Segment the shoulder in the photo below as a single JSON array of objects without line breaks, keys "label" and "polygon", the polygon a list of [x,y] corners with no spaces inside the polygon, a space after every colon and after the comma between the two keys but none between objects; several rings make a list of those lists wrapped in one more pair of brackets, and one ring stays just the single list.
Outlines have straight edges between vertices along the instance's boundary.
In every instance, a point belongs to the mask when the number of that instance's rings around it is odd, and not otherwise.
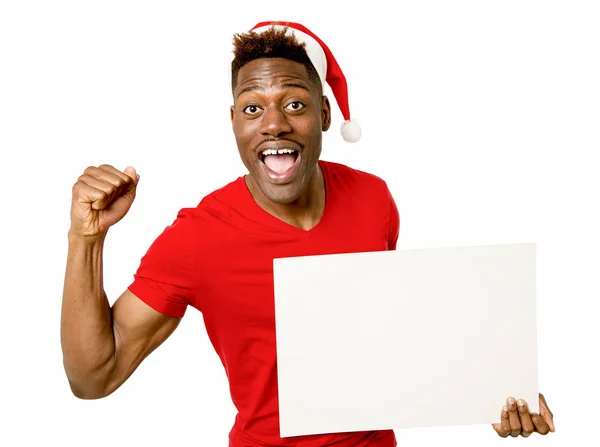
[{"label": "shoulder", "polygon": [[373,195],[377,196],[382,194],[385,196],[389,196],[389,190],[386,182],[380,177],[372,173],[350,167],[346,165],[334,162],[326,161],[320,161],[321,164],[330,183],[333,188],[345,190],[361,196],[366,195]]},{"label": "shoulder", "polygon": [[200,222],[205,222],[217,216],[230,213],[232,209],[244,199],[244,190],[245,186],[243,176],[238,178],[206,195],[200,201],[195,207],[189,207],[183,208],[178,212],[176,222],[180,221],[185,222],[189,225],[197,224]]},{"label": "shoulder", "polygon": [[244,178],[239,176],[238,178],[205,196],[200,202],[196,208],[199,210],[205,210],[225,204],[229,205],[238,202],[243,197],[245,185]]},{"label": "shoulder", "polygon": [[164,228],[158,240],[164,240],[178,248],[184,245],[189,244],[190,240],[204,233],[218,222],[224,220],[231,212],[232,207],[243,197],[240,182],[243,182],[243,178],[241,177],[208,194],[194,207],[186,207],[182,208],[178,211],[174,220]]},{"label": "shoulder", "polygon": [[240,228],[247,226],[246,218],[248,205],[248,193],[243,176],[238,178],[204,196],[196,206],[181,208],[177,213],[176,217],[164,230],[159,238],[165,247],[172,247],[172,250],[189,253],[200,253],[234,237]]}]

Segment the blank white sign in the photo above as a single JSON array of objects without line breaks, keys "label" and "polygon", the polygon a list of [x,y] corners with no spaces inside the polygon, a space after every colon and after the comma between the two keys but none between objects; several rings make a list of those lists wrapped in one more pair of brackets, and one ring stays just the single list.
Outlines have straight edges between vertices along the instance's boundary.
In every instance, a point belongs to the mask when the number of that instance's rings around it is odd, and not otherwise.
[{"label": "blank white sign", "polygon": [[345,254],[274,259],[274,275],[280,418],[281,437],[327,433],[400,428],[488,423],[499,422],[502,407],[509,396],[526,399],[532,411],[538,412],[537,347],[535,289],[535,244],[508,244],[486,246]]}]

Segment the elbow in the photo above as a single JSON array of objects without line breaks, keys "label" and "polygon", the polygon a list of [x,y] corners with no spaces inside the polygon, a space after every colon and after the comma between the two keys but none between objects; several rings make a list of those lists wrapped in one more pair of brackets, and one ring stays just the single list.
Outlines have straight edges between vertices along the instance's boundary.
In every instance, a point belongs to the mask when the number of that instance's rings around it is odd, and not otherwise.
[{"label": "elbow", "polygon": [[109,396],[117,387],[111,384],[107,376],[98,374],[100,371],[91,372],[87,374],[75,373],[66,369],[67,377],[70,389],[73,395],[79,399],[86,400],[97,400]]},{"label": "elbow", "polygon": [[70,382],[70,388],[73,395],[79,399],[84,400],[97,400],[106,397],[111,393],[104,392],[98,388],[92,387],[77,386]]},{"label": "elbow", "polygon": [[73,395],[79,399],[86,400],[95,400],[100,399],[106,397],[111,394],[110,390],[100,382],[96,381],[76,381],[69,378],[69,383],[70,389]]}]

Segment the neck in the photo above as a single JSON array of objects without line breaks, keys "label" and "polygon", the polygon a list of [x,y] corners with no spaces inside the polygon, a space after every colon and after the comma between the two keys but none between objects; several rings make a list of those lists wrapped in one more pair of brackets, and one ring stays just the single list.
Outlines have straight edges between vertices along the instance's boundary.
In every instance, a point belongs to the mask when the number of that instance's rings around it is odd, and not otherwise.
[{"label": "neck", "polygon": [[324,177],[320,165],[317,164],[306,188],[297,200],[292,202],[283,204],[273,202],[266,198],[260,189],[249,174],[245,179],[248,188],[256,203],[268,213],[292,226],[308,231],[318,224],[324,212],[326,198]]}]

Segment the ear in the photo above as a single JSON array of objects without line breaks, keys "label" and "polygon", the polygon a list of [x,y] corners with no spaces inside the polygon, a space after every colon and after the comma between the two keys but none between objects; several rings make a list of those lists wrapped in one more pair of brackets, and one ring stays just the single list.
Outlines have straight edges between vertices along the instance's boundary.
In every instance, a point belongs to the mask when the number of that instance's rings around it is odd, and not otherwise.
[{"label": "ear", "polygon": [[235,114],[235,106],[231,105],[233,106],[230,106],[230,118],[232,122],[233,122]]},{"label": "ear", "polygon": [[326,132],[329,128],[331,124],[331,109],[330,104],[328,99],[326,95],[322,96],[321,104],[322,126],[322,130]]}]

